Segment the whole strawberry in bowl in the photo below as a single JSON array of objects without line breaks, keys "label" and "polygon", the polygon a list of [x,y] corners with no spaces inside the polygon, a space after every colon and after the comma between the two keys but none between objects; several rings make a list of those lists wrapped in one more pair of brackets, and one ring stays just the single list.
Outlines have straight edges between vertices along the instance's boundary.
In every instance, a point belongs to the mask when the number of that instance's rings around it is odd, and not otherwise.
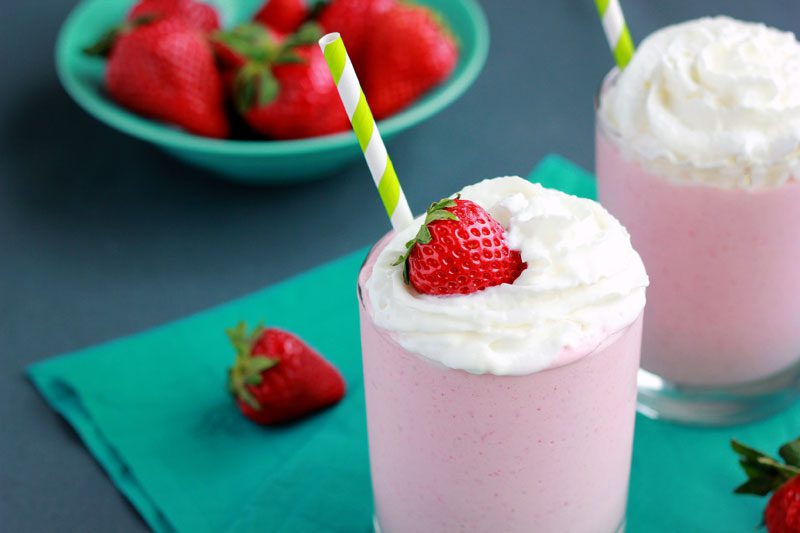
[{"label": "whole strawberry in bowl", "polygon": [[[437,53],[440,60],[412,80],[400,87],[394,79],[385,90],[367,70],[378,70],[373,46],[387,47],[387,57],[400,58],[396,45],[390,47],[379,29],[392,23],[384,15],[405,5],[399,0],[329,0],[324,4],[298,0],[83,0],[72,12],[61,28],[56,47],[56,67],[64,88],[82,108],[106,124],[160,148],[179,159],[225,178],[254,183],[292,182],[318,178],[362,157],[361,150],[345,116],[332,80],[315,43],[296,37],[312,22],[321,32],[340,31],[351,54],[359,54],[358,76],[379,101],[391,100],[379,118],[383,139],[388,139],[432,117],[463,94],[481,71],[488,51],[488,25],[476,0],[419,0],[413,20],[435,21],[425,26],[418,40],[431,48],[438,35],[445,39],[439,49],[457,51],[457,57]],[[216,37],[243,24],[262,25],[271,40],[265,53],[260,40],[246,54],[234,47],[221,48]],[[103,55],[86,55],[85,50],[103,38]],[[191,47],[190,64],[168,59],[182,57],[185,45]],[[363,16],[370,24],[353,24]]]}]

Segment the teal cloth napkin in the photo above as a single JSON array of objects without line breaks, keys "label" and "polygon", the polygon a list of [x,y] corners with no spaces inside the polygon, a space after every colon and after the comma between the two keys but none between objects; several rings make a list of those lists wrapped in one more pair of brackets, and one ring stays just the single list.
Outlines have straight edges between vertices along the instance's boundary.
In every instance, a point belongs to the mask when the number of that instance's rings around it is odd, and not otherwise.
[{"label": "teal cloth napkin", "polygon": [[[370,531],[372,511],[355,288],[357,272],[366,253],[364,249],[251,295],[176,322],[106,344],[40,362],[27,369],[30,378],[52,408],[69,421],[112,480],[156,532],[262,532],[289,533]],[[799,433],[800,405],[757,424],[725,429],[688,428],[638,417],[628,516],[629,532],[751,532],[759,522],[763,500],[732,495],[732,489],[743,479],[727,443],[732,436],[770,451]],[[240,416],[226,392],[225,375],[233,356],[223,330],[241,320],[262,321],[294,331],[318,349],[340,369],[348,384],[348,394],[338,406],[287,428],[269,429],[255,426]],[[550,155],[539,164],[529,179],[581,196],[595,197],[593,176],[559,156]]]}]

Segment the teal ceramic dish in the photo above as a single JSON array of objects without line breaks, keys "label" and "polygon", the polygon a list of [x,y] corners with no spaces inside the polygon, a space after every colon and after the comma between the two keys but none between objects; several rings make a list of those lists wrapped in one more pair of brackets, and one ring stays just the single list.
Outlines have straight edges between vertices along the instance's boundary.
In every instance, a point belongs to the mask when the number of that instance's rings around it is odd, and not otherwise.
[{"label": "teal ceramic dish", "polygon": [[[302,140],[278,141],[220,140],[200,137],[137,115],[117,105],[106,96],[103,87],[104,60],[84,56],[82,49],[95,40],[105,30],[121,20],[135,0],[85,0],[74,9],[62,27],[56,44],[56,66],[61,83],[74,100],[90,114],[109,125],[132,136],[154,144],[180,160],[235,180],[256,183],[293,182],[319,178],[360,157],[361,153],[354,133],[348,132]],[[475,0],[414,0],[437,9],[450,26],[460,42],[459,62],[453,75],[444,83],[402,112],[380,122],[379,126],[385,140],[431,117],[457,99],[474,81],[483,67],[488,52],[489,40],[488,26],[484,14]],[[219,9],[223,25],[230,26],[250,18],[264,0],[207,0]]]}]

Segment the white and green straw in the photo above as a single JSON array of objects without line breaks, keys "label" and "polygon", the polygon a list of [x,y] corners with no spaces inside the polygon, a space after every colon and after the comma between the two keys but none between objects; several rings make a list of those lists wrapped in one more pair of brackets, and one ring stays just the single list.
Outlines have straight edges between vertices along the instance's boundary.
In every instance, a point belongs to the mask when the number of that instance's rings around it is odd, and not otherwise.
[{"label": "white and green straw", "polygon": [[618,0],[594,0],[601,19],[603,28],[616,63],[620,70],[624,69],[633,57],[634,51],[634,46],[631,36]]},{"label": "white and green straw", "polygon": [[402,230],[412,223],[413,217],[386,149],[346,49],[339,33],[329,33],[320,39],[319,43],[336,85],[346,112],[349,118],[386,211],[395,230]]}]

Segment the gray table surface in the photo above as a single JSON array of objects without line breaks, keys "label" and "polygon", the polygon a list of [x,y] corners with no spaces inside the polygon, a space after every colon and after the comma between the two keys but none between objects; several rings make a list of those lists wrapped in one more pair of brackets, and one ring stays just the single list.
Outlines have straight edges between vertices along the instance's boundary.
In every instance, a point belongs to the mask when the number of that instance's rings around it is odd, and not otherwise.
[{"label": "gray table surface", "polygon": [[[97,465],[70,427],[49,409],[23,376],[24,366],[43,358],[149,328],[250,292],[372,242],[388,228],[364,163],[359,161],[332,178],[306,185],[260,188],[233,185],[175,162],[149,145],[131,139],[95,121],[73,104],[58,85],[52,59],[55,34],[75,0],[37,0],[0,6],[0,276],[0,531],[142,531],[146,526]],[[543,155],[556,150],[590,169],[593,161],[593,92],[611,61],[591,0],[483,0],[493,38],[486,69],[468,93],[440,115],[391,143],[389,148],[412,208],[419,211],[432,201],[478,179],[508,174],[526,174]],[[722,13],[800,31],[800,4],[795,0],[681,0],[659,1],[628,0],[623,3],[635,41],[661,26],[698,16]]]}]

